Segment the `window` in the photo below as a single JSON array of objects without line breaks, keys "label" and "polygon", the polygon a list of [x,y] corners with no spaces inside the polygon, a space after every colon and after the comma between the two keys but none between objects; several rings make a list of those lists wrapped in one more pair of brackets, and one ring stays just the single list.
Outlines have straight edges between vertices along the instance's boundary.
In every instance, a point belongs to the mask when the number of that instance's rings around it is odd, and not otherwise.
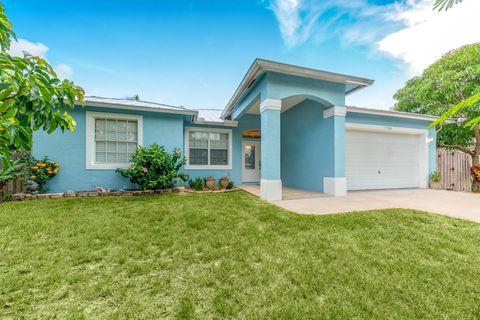
[{"label": "window", "polygon": [[231,130],[225,129],[198,129],[188,128],[186,134],[186,143],[187,169],[202,169],[206,168],[215,169],[231,169]]},{"label": "window", "polygon": [[112,169],[128,166],[131,157],[141,143],[142,117],[134,115],[127,115],[87,112],[87,169]]}]

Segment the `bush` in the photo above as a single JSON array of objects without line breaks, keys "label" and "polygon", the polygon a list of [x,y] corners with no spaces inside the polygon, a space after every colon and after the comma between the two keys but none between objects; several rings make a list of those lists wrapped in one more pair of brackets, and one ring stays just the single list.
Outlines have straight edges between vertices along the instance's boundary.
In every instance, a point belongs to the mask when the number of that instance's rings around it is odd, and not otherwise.
[{"label": "bush", "polygon": [[226,188],[228,190],[233,189],[234,185],[233,181],[230,180]]},{"label": "bush", "polygon": [[27,185],[34,186],[36,187],[30,187],[30,190],[34,192],[44,193],[48,191],[48,188],[45,186],[48,181],[58,174],[60,167],[58,163],[49,160],[46,155],[42,160],[38,160],[33,157],[30,157],[30,165],[27,173],[29,177],[29,181],[27,181]]},{"label": "bush", "polygon": [[164,147],[155,143],[146,147],[141,147],[133,154],[130,167],[126,169],[119,168],[116,171],[131,182],[138,185],[144,190],[151,190],[171,188],[175,187],[180,182],[187,181],[189,175],[178,172],[185,163],[185,159],[181,154],[180,150],[176,148],[172,154],[165,151]]},{"label": "bush", "polygon": [[473,165],[471,168],[471,172],[476,182],[480,182],[480,164],[476,164],[478,165]]},{"label": "bush", "polygon": [[189,184],[190,188],[191,188],[197,191],[202,191],[204,188],[204,179],[200,178],[202,177],[197,177],[197,178],[189,180]]},{"label": "bush", "polygon": [[441,177],[439,173],[436,171],[435,171],[430,174],[430,181],[434,183],[437,183],[441,181]]}]

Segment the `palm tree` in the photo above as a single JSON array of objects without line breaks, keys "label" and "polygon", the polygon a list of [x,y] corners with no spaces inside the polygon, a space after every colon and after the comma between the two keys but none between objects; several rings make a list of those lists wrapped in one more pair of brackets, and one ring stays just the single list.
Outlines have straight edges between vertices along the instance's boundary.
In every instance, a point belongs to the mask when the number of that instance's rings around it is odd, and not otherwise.
[{"label": "palm tree", "polygon": [[450,9],[454,5],[462,2],[464,0],[436,0],[435,4],[434,5],[434,10],[436,10],[441,11],[445,9],[446,10]]}]

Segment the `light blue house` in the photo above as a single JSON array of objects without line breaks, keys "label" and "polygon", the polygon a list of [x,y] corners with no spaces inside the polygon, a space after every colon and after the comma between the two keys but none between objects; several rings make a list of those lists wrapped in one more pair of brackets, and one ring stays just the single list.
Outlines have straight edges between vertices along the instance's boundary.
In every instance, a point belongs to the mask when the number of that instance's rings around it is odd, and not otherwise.
[{"label": "light blue house", "polygon": [[191,177],[227,176],[237,184],[259,184],[262,198],[270,200],[282,199],[282,185],[321,192],[336,196],[343,196],[350,190],[401,188],[427,188],[429,173],[436,169],[436,131],[427,127],[433,118],[428,116],[345,106],[345,97],[372,84],[371,80],[264,60],[256,59],[246,74],[224,110],[194,110],[147,102],[92,97],[86,98],[86,107],[76,107],[72,114],[78,124],[75,132],[47,134],[43,132],[35,132],[33,152],[36,157],[48,156],[61,165],[61,172],[49,184],[51,192],[94,190],[98,185],[115,189],[135,187],[115,172],[115,168],[128,166],[129,157],[139,145],[148,145],[156,142],[171,152],[176,146],[182,149],[188,161],[184,169]]}]

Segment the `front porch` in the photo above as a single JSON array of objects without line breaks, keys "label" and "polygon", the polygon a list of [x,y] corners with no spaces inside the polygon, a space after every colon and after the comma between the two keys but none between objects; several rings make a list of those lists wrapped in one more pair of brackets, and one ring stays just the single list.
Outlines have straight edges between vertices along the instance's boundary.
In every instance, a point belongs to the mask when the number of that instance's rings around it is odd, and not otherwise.
[{"label": "front porch", "polygon": [[[261,132],[260,145],[246,147],[259,150],[255,158],[243,155],[242,170],[254,168],[257,160],[262,172],[250,172],[242,182],[256,182],[260,184],[259,194],[261,198],[272,201],[285,199],[282,195],[283,191],[289,191],[287,197],[292,196],[297,197],[302,195],[290,190],[300,189],[309,190],[314,194],[325,194],[337,196],[346,196],[346,188],[344,147],[345,133],[345,95],[372,84],[371,80],[257,59],[250,68],[223,112],[222,119],[242,122],[247,115],[259,116],[259,127],[245,129],[256,129]],[[284,189],[285,185],[293,189]]]}]

